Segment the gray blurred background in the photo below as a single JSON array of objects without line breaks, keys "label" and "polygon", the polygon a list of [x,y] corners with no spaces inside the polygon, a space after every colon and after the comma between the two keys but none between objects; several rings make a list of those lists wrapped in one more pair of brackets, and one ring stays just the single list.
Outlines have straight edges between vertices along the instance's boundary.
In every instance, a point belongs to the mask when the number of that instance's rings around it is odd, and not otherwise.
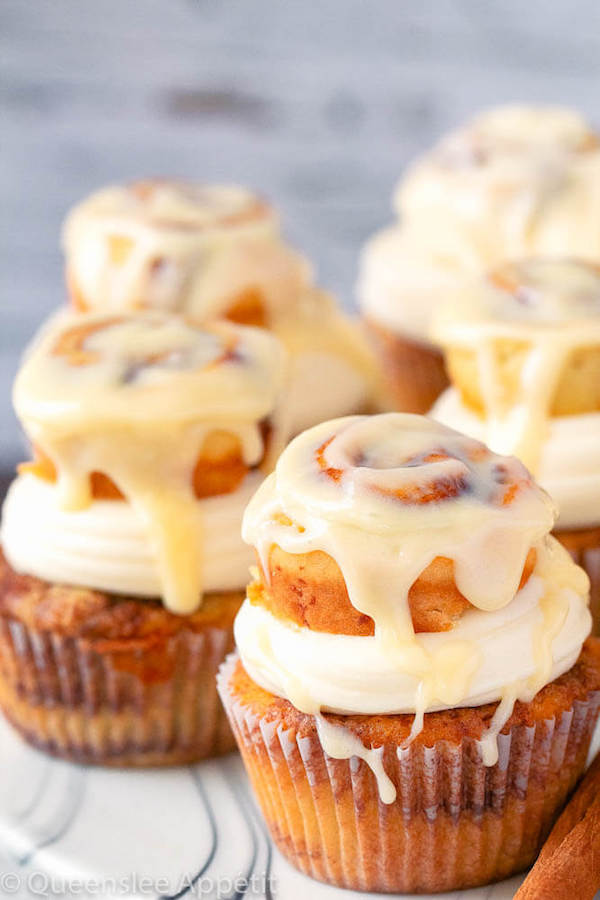
[{"label": "gray blurred background", "polygon": [[1,62],[1,168],[0,471],[8,471],[20,453],[18,428],[10,411],[9,389],[22,346],[40,321],[63,297],[58,228],[67,208],[86,193],[107,182],[157,173],[245,182],[267,195],[280,207],[288,236],[315,260],[322,281],[350,305],[359,247],[369,233],[390,218],[390,190],[405,163],[446,129],[488,104],[518,100],[575,104],[600,125],[600,2],[589,0],[341,0],[105,0],[0,0]]}]

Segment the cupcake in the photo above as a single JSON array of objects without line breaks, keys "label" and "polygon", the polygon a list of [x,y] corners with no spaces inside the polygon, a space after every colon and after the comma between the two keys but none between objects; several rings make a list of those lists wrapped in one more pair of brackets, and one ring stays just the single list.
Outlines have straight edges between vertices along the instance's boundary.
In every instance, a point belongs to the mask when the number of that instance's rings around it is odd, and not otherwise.
[{"label": "cupcake", "polygon": [[555,533],[591,576],[592,609],[597,629],[600,625],[600,362],[600,269],[591,263],[567,259],[531,259],[504,264],[446,301],[433,326],[436,339],[446,348],[447,364],[453,385],[434,405],[432,415],[446,424],[483,440],[495,451],[518,455],[555,499],[560,510]]},{"label": "cupcake", "polygon": [[424,892],[461,889],[503,878],[529,865],[584,765],[600,702],[600,641],[589,639],[588,578],[550,533],[556,515],[552,502],[516,458],[498,456],[478,442],[421,416],[393,413],[371,417],[348,417],[314,427],[292,441],[248,506],[242,535],[257,548],[258,567],[234,626],[239,655],[230,656],[219,672],[219,689],[250,778],[273,838],[284,855],[304,873],[337,886],[367,891]]},{"label": "cupcake", "polygon": [[399,222],[370,240],[362,256],[358,293],[363,314],[372,333],[399,408],[424,413],[446,386],[442,358],[429,327],[432,316],[444,296],[503,261],[536,255],[576,256],[593,261],[600,260],[600,144],[597,136],[577,113],[563,108],[510,106],[487,111],[463,128],[445,137],[439,144],[412,165],[396,189],[394,203]]},{"label": "cupcake", "polygon": [[175,315],[152,311],[142,313],[62,315],[52,321],[31,346],[16,379],[14,405],[33,450],[33,460],[21,467],[3,507],[0,565],[0,706],[8,719],[32,745],[70,760],[111,765],[158,765],[189,762],[233,749],[233,740],[215,690],[215,670],[233,646],[232,623],[243,597],[251,557],[239,534],[243,509],[269,466],[281,440],[277,405],[285,370],[284,352],[276,339],[262,330],[221,323],[201,328]]},{"label": "cupcake", "polygon": [[370,411],[379,400],[380,387],[374,358],[360,328],[340,311],[332,297],[315,286],[310,265],[283,242],[276,215],[269,205],[242,187],[198,184],[157,178],[99,190],[69,213],[63,231],[67,282],[72,304],[78,310],[129,312],[147,308],[179,312],[202,324],[222,317],[240,324],[264,327],[278,335],[291,355],[287,405],[294,433],[337,414]]}]

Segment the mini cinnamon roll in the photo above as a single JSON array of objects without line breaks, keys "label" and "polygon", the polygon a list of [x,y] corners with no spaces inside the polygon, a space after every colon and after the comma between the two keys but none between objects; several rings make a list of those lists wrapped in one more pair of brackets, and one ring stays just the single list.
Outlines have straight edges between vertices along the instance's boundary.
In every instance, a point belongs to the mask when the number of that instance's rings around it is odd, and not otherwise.
[{"label": "mini cinnamon roll", "polygon": [[507,260],[536,256],[578,257],[594,263],[600,259],[600,141],[587,123],[572,110],[550,107],[508,106],[488,111],[446,138],[411,166],[396,188],[394,204],[399,221],[370,240],[363,253],[358,291],[360,304],[393,389],[398,408],[425,412],[446,386],[441,352],[430,327],[439,306],[450,296],[456,296],[469,281]]},{"label": "mini cinnamon roll", "polygon": [[[588,578],[550,534],[555,515],[553,503],[516,458],[496,455],[481,443],[425,418],[404,413],[369,417],[347,417],[315,427],[292,441],[247,507],[242,536],[257,549],[258,568],[234,627],[239,654],[224,664],[219,675],[220,691],[246,766],[273,838],[287,858],[307,874],[343,887],[368,891],[423,892],[463,889],[507,876],[529,864],[565,797],[583,769],[600,699],[600,642],[589,639]],[[495,852],[484,842],[473,848],[473,828],[489,833]]]},{"label": "mini cinnamon roll", "polygon": [[470,272],[475,262],[479,271],[505,259],[534,255],[576,255],[595,262],[600,256],[600,215],[596,200],[600,186],[600,140],[589,124],[576,112],[565,107],[502,106],[486,111],[462,128],[443,138],[439,144],[413,164],[397,187],[394,200],[399,216],[431,246],[439,247],[450,261]]},{"label": "mini cinnamon roll", "polygon": [[146,309],[171,310],[202,324],[218,319],[270,329],[284,342],[290,355],[290,376],[287,405],[294,433],[334,415],[369,410],[378,400],[377,367],[361,331],[337,307],[332,297],[315,287],[310,265],[282,240],[276,213],[262,200],[242,187],[198,184],[156,178],[104,189],[87,198],[68,215],[63,232],[67,281],[73,306],[78,310],[128,312]]},{"label": "mini cinnamon roll", "polygon": [[285,437],[277,403],[284,384],[285,354],[276,339],[264,331],[221,322],[202,328],[179,316],[153,311],[139,314],[61,316],[49,325],[33,344],[18,375],[14,391],[15,408],[34,449],[34,461],[23,465],[5,500],[1,532],[3,554],[0,560],[0,704],[8,717],[32,744],[67,758],[98,763],[144,765],[188,761],[231,749],[231,739],[213,687],[214,671],[232,644],[232,618],[242,599],[250,558],[238,534],[243,509]]},{"label": "mini cinnamon roll", "polygon": [[520,456],[557,501],[560,511],[556,533],[586,569],[592,580],[592,609],[597,620],[600,601],[600,397],[600,268],[592,263],[570,259],[531,258],[501,265],[445,302],[434,324],[434,334],[446,350],[447,366],[454,385],[435,404],[432,414],[443,422],[485,440],[495,450]]}]

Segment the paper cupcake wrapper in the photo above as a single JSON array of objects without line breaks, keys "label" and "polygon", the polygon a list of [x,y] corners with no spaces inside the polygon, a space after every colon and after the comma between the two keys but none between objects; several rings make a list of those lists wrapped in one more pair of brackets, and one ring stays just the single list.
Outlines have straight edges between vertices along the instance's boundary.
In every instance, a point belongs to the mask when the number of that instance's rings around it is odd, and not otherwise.
[{"label": "paper cupcake wrapper", "polygon": [[420,413],[427,413],[448,384],[442,353],[429,345],[398,336],[376,324],[368,323],[367,327],[378,351],[391,398],[396,409],[407,412]]},{"label": "paper cupcake wrapper", "polygon": [[18,620],[0,619],[0,709],[28,742],[45,751],[77,762],[134,766],[184,764],[230,751],[236,746],[216,691],[215,678],[219,665],[233,646],[232,628],[208,627],[198,634],[183,629],[171,637],[159,635],[149,644],[148,640],[93,641],[31,630]]},{"label": "paper cupcake wrapper", "polygon": [[593,635],[600,635],[600,547],[584,549],[572,552],[575,561],[586,571],[590,578],[590,607],[593,619]]},{"label": "paper cupcake wrapper", "polygon": [[598,546],[590,546],[590,538],[585,531],[578,533],[556,531],[556,537],[563,541],[576,563],[586,571],[590,579],[590,608],[593,619],[593,626],[592,633],[600,636],[600,530],[597,528],[592,530],[593,535],[598,531]]},{"label": "paper cupcake wrapper", "polygon": [[385,745],[382,749],[384,768],[398,790],[394,804],[382,804],[374,775],[361,759],[335,760],[325,755],[316,733],[299,738],[296,733],[259,716],[233,696],[228,684],[236,659],[227,660],[218,677],[219,689],[250,779],[273,839],[287,859],[305,874],[340,887],[377,892],[433,892],[462,889],[507,877],[530,866],[556,815],[583,769],[600,702],[598,691],[559,716],[529,727],[519,726],[499,738],[499,762],[493,767],[484,767],[475,740],[465,740],[459,745],[440,742],[434,747]]}]

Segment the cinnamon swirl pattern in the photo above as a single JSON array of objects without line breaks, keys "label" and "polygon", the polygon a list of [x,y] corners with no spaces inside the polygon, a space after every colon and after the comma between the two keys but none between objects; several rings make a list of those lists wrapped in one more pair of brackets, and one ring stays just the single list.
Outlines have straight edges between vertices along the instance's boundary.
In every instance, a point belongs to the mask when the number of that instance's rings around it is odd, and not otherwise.
[{"label": "cinnamon swirl pattern", "polygon": [[155,179],[102,189],[75,208],[66,219],[63,236],[67,278],[72,304],[78,310],[125,312],[148,309],[177,312],[200,324],[223,318],[239,324],[259,326],[275,332],[290,354],[287,403],[294,432],[336,415],[371,409],[378,398],[377,368],[364,337],[354,323],[341,313],[331,296],[315,287],[312,270],[307,261],[283,241],[275,212],[264,201],[243,188]]},{"label": "cinnamon swirl pattern", "polygon": [[[587,578],[549,534],[556,516],[551,501],[516,459],[497,456],[483,445],[420,416],[390,414],[374,417],[352,417],[317,426],[293,441],[248,506],[242,536],[256,547],[261,569],[236,622],[236,639],[247,674],[265,689],[288,699],[296,708],[317,716],[324,751],[337,758],[344,740],[320,715],[321,709],[344,714],[415,713],[410,739],[419,734],[426,711],[502,701],[480,745],[487,765],[497,760],[496,736],[510,715],[515,699],[531,699],[541,687],[571,667],[590,628]],[[306,594],[309,606],[330,605],[335,611],[313,627],[293,617],[281,596],[293,592],[297,610]],[[391,803],[396,793],[379,770],[381,798]],[[435,620],[427,606],[429,601],[452,614]],[[353,613],[373,624],[370,632],[356,627],[356,615],[347,613],[348,601]],[[346,746],[347,756],[357,755],[356,746]]]},{"label": "cinnamon swirl pattern", "polygon": [[200,319],[228,315],[244,324],[264,324],[265,306],[288,302],[310,282],[310,269],[305,261],[282,243],[275,213],[263,200],[238,186],[206,185],[163,179],[155,179],[101,189],[74,208],[65,221],[63,236],[68,281],[74,305],[81,310],[122,311],[152,308],[182,312]]},{"label": "cinnamon swirl pattern", "polygon": [[[213,572],[213,583],[206,585],[203,559],[204,515],[215,515],[211,503],[220,495],[233,496],[232,512],[225,519],[224,534],[238,516],[262,466],[268,465],[268,451],[277,452],[284,425],[275,414],[285,366],[283,351],[275,339],[263,331],[221,323],[202,329],[179,317],[151,312],[133,315],[92,315],[62,318],[46,330],[30,351],[15,382],[14,405],[36,452],[36,461],[28,466],[12,488],[4,512],[2,539],[6,556],[16,570],[78,584],[78,575],[85,572],[86,586],[162,597],[167,608],[182,615],[198,609],[204,589],[239,588],[244,581],[226,584]],[[40,553],[28,541],[24,503],[30,505],[32,490],[40,502]],[[104,567],[111,559],[111,520],[115,529],[113,571]],[[115,536],[130,537],[121,546]],[[93,552],[85,552],[86,537]],[[244,498],[235,508],[235,496]]]},{"label": "cinnamon swirl pattern", "polygon": [[600,189],[600,143],[597,136],[581,116],[572,110],[556,107],[507,106],[489,110],[461,129],[447,136],[428,154],[416,162],[399,184],[395,197],[395,205],[401,217],[420,233],[428,246],[444,246],[446,258],[455,261],[466,271],[478,271],[503,259],[533,254],[564,255],[574,254],[593,261],[600,256],[600,217],[597,203]]}]

